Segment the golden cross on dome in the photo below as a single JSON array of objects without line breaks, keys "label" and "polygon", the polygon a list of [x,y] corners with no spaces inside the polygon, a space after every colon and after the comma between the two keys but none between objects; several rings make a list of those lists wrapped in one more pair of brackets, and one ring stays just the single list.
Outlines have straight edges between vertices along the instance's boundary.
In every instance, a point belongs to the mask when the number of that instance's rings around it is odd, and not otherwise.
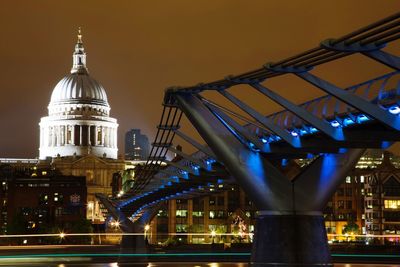
[{"label": "golden cross on dome", "polygon": [[78,43],[82,43],[82,38],[81,27],[78,27]]}]

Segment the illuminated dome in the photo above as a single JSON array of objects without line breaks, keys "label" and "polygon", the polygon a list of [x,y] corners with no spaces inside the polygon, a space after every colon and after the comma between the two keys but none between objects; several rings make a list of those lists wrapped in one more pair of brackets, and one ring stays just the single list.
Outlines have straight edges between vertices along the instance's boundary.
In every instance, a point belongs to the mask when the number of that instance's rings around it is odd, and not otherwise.
[{"label": "illuminated dome", "polygon": [[105,90],[102,85],[90,76],[86,64],[86,54],[83,47],[82,36],[79,29],[78,40],[73,55],[73,65],[70,73],[59,81],[53,90],[50,102],[48,106],[49,116],[41,118],[40,124],[40,141],[39,156],[41,160],[49,157],[82,156],[90,154],[101,157],[117,159],[117,131],[118,125],[116,119],[110,117],[110,108]]},{"label": "illuminated dome", "polygon": [[55,105],[69,103],[91,103],[105,106],[109,107],[105,90],[101,85],[87,73],[73,73],[61,79],[55,87],[53,91],[51,96],[51,100],[49,105]]}]

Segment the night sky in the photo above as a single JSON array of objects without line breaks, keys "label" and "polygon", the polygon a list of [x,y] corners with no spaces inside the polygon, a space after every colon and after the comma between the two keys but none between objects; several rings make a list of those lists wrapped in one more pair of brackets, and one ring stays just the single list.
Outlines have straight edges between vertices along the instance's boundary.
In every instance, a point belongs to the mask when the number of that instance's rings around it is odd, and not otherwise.
[{"label": "night sky", "polygon": [[[124,133],[131,128],[141,128],[152,140],[160,117],[162,98],[166,87],[174,85],[189,85],[216,80],[231,74],[237,74],[258,68],[265,63],[282,59],[316,46],[320,41],[332,37],[337,37],[399,11],[400,5],[399,0],[371,1],[320,1],[214,0],[192,1],[183,0],[145,1],[128,0],[124,1],[74,1],[32,1],[2,1],[0,8],[0,74],[0,157],[34,157],[38,156],[40,118],[48,114],[47,108],[53,88],[59,80],[69,73],[72,63],[72,56],[78,26],[82,27],[84,44],[87,55],[87,64],[90,74],[105,87],[111,107],[111,116],[117,119],[119,124],[119,148],[122,155]],[[316,69],[315,73],[340,86],[348,86],[387,72],[391,71],[360,56],[352,56],[351,62],[347,59]],[[301,85],[291,78],[281,77],[271,81],[269,85],[299,103],[322,94],[317,90]],[[244,95],[257,104],[259,110],[266,114],[278,110],[276,106],[261,102],[239,88],[236,93]],[[387,51],[400,55],[399,41]]]}]

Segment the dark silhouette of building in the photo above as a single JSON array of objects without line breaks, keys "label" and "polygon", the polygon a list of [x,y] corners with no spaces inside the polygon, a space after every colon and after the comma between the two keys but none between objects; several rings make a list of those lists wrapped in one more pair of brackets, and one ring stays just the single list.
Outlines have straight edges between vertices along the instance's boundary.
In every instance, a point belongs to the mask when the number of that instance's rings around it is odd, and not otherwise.
[{"label": "dark silhouette of building", "polygon": [[48,169],[37,169],[36,167],[23,169],[19,169],[7,164],[4,164],[0,166],[0,199],[1,203],[0,230],[3,234],[11,232],[15,234],[34,233],[46,232],[50,227],[60,227],[60,229],[69,229],[75,224],[81,222],[86,219],[86,200],[87,192],[85,176],[65,176],[56,171]]},{"label": "dark silhouette of building", "polygon": [[140,129],[130,129],[125,135],[125,159],[128,160],[146,160],[149,155],[150,146],[149,145],[149,141],[146,135],[142,134]]}]

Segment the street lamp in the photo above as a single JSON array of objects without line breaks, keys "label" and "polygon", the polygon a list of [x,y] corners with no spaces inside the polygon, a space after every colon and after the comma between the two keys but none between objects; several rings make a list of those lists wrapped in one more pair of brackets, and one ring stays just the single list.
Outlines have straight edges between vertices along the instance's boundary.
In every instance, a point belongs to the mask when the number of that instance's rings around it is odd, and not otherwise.
[{"label": "street lamp", "polygon": [[214,244],[214,239],[216,235],[216,234],[215,230],[212,230],[211,232],[212,240],[212,244]]},{"label": "street lamp", "polygon": [[147,244],[148,242],[147,232],[150,230],[150,225],[148,224],[146,224],[144,228],[144,238],[146,241]]},{"label": "street lamp", "polygon": [[60,239],[59,243],[61,244],[65,236],[65,233],[64,232],[60,232],[59,235]]},{"label": "street lamp", "polygon": [[90,202],[88,202],[87,206],[88,208],[91,212],[91,219],[93,223],[94,219],[94,204],[91,200]]}]

